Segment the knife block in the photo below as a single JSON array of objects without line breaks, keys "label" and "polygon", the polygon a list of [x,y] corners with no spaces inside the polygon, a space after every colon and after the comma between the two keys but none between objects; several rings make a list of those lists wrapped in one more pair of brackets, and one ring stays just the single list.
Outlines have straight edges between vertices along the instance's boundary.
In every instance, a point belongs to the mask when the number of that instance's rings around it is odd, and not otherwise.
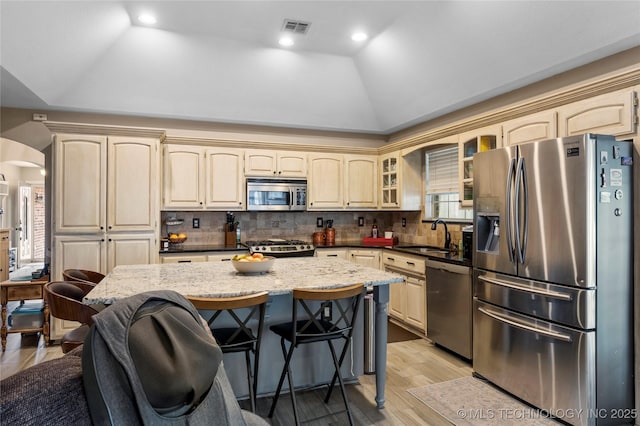
[{"label": "knife block", "polygon": [[225,246],[235,246],[237,245],[236,238],[236,234],[235,230],[231,230],[232,228],[229,224],[225,224],[224,226],[225,236]]}]

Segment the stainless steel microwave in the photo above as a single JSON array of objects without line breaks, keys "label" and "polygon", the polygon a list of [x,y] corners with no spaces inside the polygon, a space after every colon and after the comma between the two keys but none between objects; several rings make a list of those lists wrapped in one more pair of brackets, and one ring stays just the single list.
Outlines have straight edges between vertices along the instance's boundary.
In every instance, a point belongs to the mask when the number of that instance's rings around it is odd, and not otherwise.
[{"label": "stainless steel microwave", "polygon": [[307,180],[258,179],[247,179],[247,210],[252,211],[302,211],[306,210],[307,196]]}]

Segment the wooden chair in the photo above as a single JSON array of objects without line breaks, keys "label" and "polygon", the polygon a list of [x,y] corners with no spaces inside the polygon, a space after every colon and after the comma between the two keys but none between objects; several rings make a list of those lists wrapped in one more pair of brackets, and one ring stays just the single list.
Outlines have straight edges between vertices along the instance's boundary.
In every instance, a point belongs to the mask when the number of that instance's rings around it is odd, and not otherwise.
[{"label": "wooden chair", "polygon": [[[341,366],[348,351],[353,332],[353,326],[365,289],[363,283],[346,287],[329,289],[293,289],[292,322],[273,325],[269,328],[281,338],[281,345],[285,362],[269,414],[270,419],[273,416],[285,377],[287,375],[296,425],[300,424],[296,401],[294,384],[290,365],[294,349],[300,345],[324,341],[328,343],[335,369],[334,375],[325,398],[325,404],[329,401],[336,379],[339,384],[345,406],[345,410],[328,414],[331,415],[346,412],[351,426],[354,424],[346,393],[340,371]],[[346,340],[339,358],[338,358],[332,341],[340,339]],[[286,349],[285,341],[289,341],[289,350]],[[326,315],[327,308],[334,313]]]},{"label": "wooden chair", "polygon": [[[245,352],[248,388],[252,412],[255,412],[260,349],[266,305],[268,298],[268,292],[260,292],[247,295],[224,298],[211,298],[186,296],[199,311],[215,311],[208,322],[210,328],[223,353]],[[223,325],[217,326],[224,317],[231,317],[235,324],[231,326]],[[257,312],[258,325],[255,332],[247,324],[255,317]],[[251,351],[254,355],[254,364],[252,373],[250,358]],[[225,311],[229,315],[222,315]]]},{"label": "wooden chair", "polygon": [[98,284],[106,275],[94,271],[81,269],[67,269],[63,271],[63,277],[64,281],[76,281],[88,283],[93,284]]},{"label": "wooden chair", "polygon": [[63,353],[67,353],[74,348],[83,344],[84,340],[88,333],[93,322],[92,318],[98,311],[88,305],[83,304],[82,300],[85,295],[94,288],[94,284],[89,284],[77,281],[54,281],[44,285],[45,295],[50,310],[50,314],[60,319],[80,322],[82,325],[68,332],[62,337],[61,344]]}]

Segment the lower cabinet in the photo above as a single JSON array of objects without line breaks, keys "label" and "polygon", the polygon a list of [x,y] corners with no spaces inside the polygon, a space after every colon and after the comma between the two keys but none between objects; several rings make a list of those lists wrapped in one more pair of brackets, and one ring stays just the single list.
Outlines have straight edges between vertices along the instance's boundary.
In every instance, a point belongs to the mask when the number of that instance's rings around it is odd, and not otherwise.
[{"label": "lower cabinet", "polygon": [[376,269],[380,269],[381,263],[381,250],[377,249],[350,249],[348,252],[348,258],[351,262],[365,266],[371,267]]},{"label": "lower cabinet", "polygon": [[404,282],[390,285],[389,316],[418,331],[422,334],[426,336],[426,265],[425,258],[416,256],[412,256],[384,251],[382,257],[382,266],[385,271],[396,273],[404,277]]},{"label": "lower cabinet", "polygon": [[346,248],[316,248],[315,253],[315,257],[338,257],[343,259],[347,259],[348,251]]},{"label": "lower cabinet", "polygon": [[[54,261],[52,273],[52,280],[58,281],[63,279],[62,272],[66,269],[85,269],[107,274],[117,265],[134,264],[146,264],[157,263],[158,255],[158,245],[155,233],[143,233],[137,234],[131,233],[122,234],[90,235],[59,235],[54,237]],[[79,326],[78,322],[62,320],[51,316],[50,338],[57,341],[67,332]]]},{"label": "lower cabinet", "polygon": [[236,251],[214,252],[191,253],[187,254],[164,253],[160,254],[160,263],[179,263],[202,262],[230,261],[235,255],[242,254],[246,254],[247,250],[240,250]]}]

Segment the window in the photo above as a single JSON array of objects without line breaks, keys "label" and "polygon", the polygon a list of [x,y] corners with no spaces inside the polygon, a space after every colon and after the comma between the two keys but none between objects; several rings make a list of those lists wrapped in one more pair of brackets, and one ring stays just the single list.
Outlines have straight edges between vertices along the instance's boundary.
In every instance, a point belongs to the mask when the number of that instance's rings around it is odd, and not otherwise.
[{"label": "window", "polygon": [[441,218],[459,220],[472,220],[473,216],[472,209],[465,209],[461,208],[459,200],[458,155],[458,146],[443,148],[427,152],[425,156],[426,172],[425,219],[432,219]]}]

